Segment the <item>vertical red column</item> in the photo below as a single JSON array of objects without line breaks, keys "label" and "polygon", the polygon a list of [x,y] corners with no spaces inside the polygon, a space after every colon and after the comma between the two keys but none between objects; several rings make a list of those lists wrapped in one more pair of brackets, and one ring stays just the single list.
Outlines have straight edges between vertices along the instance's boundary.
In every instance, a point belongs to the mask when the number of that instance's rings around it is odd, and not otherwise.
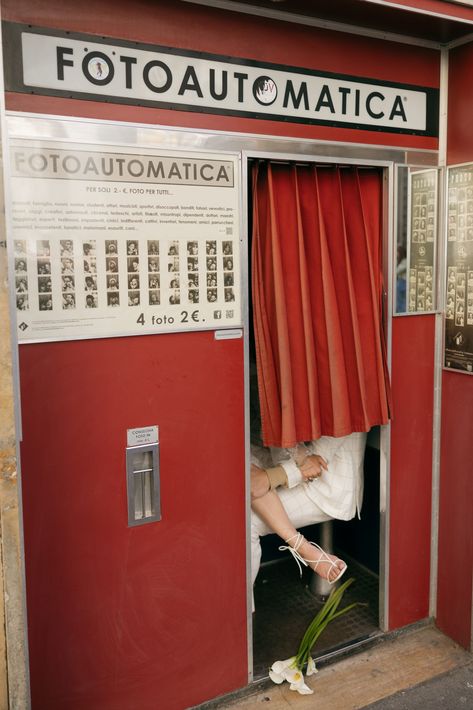
[{"label": "vertical red column", "polygon": [[435,316],[404,316],[393,318],[392,369],[393,414],[391,429],[389,582],[389,628],[393,629],[427,617],[429,612],[432,465]]},{"label": "vertical red column", "polygon": [[[442,381],[442,422],[440,476],[439,542],[438,553],[438,591],[437,622],[440,628],[466,648],[471,646],[473,545],[473,478],[472,474],[473,444],[471,417],[473,405],[473,377],[445,370]],[[473,137],[471,131],[471,113],[473,109],[473,97],[470,89],[473,79],[473,43],[451,50],[449,57],[448,156],[448,165],[473,161]]]}]

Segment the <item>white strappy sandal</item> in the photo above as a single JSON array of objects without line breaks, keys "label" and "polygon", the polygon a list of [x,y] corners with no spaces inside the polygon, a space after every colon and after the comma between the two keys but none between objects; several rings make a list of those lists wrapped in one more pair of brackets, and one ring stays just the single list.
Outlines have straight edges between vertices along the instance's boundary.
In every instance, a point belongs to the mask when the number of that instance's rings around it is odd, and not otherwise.
[{"label": "white strappy sandal", "polygon": [[[309,541],[309,544],[315,547],[322,553],[320,557],[317,561],[312,560],[308,560],[301,555],[298,550],[306,538],[299,532],[297,534],[284,541],[288,543],[296,537],[296,541],[293,546],[288,545],[280,546],[278,550],[283,551],[288,550],[292,555],[298,565],[300,574],[302,577],[302,568],[301,564],[305,566],[309,566],[309,563],[315,565],[311,568],[316,572],[330,584],[336,583],[346,571],[347,567],[346,563],[344,563],[344,567],[340,569],[336,563],[340,559],[332,560],[324,550],[316,543]],[[327,576],[321,574],[317,572],[318,565],[323,563],[331,565],[328,569]],[[328,576],[333,568],[339,571],[339,572],[335,579],[329,580]]]}]

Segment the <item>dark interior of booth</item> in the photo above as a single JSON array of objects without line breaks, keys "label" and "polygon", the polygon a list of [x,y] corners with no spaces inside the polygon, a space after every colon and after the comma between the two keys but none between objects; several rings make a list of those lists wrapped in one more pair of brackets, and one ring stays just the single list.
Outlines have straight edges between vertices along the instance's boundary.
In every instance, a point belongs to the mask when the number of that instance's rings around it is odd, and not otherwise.
[{"label": "dark interior of booth", "polygon": [[[364,460],[364,493],[360,516],[348,521],[335,520],[302,528],[301,532],[307,539],[322,545],[327,551],[335,554],[348,563],[347,571],[335,588],[350,578],[354,580],[344,593],[340,608],[359,602],[357,606],[328,625],[313,647],[312,655],[316,663],[326,661],[332,657],[346,652],[379,634],[380,484],[380,427],[374,427],[368,434]],[[296,654],[300,642],[308,626],[324,604],[332,587],[318,584],[318,576],[307,567],[303,568],[302,577],[292,556],[278,550],[282,542],[277,535],[271,534],[261,538],[262,556],[260,569],[254,585],[253,642],[253,668],[255,681],[267,677],[269,668],[275,661],[288,658]],[[249,291],[249,336],[250,370],[256,373],[256,357],[252,310],[251,285]],[[251,177],[248,179],[248,243],[249,283],[251,284],[252,202]],[[257,387],[251,387],[251,412],[259,410]],[[259,424],[252,416],[251,429]],[[251,431],[253,440],[258,438],[259,432]],[[251,176],[251,160],[247,172]]]}]

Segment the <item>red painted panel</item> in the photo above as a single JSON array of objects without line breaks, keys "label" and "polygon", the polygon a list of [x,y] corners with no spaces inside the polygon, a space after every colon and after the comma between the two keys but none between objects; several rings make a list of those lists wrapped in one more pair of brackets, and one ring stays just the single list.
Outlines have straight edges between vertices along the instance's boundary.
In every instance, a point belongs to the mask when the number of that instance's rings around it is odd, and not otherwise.
[{"label": "red painted panel", "polygon": [[[130,710],[178,710],[247,684],[243,396],[242,340],[215,341],[211,332],[26,345],[20,347],[24,436],[22,458],[28,614],[33,707],[64,710]],[[135,528],[127,528],[125,469],[126,428],[153,424],[160,425],[162,521]]]},{"label": "red painted panel", "polygon": [[389,628],[393,629],[427,617],[429,610],[432,462],[435,316],[398,317],[393,319],[392,370],[393,414],[391,434],[390,528],[389,609]]},{"label": "red painted panel", "polygon": [[[108,5],[100,0],[92,0],[83,6],[73,0],[51,0],[47,3],[34,3],[30,0],[6,0],[2,5],[3,19],[43,26],[91,33],[155,44],[209,52],[378,79],[382,81],[403,82],[439,88],[439,52],[433,50],[285,23],[176,2],[134,3],[131,17],[128,1],[120,0]],[[437,149],[437,140],[432,138],[387,134],[377,131],[361,131],[313,126],[304,126],[287,123],[191,114],[179,111],[150,111],[150,120],[162,124],[310,138],[433,149]],[[10,99],[9,108],[43,111],[32,97]],[[127,108],[111,108],[109,114],[120,120],[122,115],[136,116],[137,112]],[[91,115],[93,108],[83,107],[76,115]]]},{"label": "red painted panel", "polygon": [[[437,611],[437,622],[440,628],[462,645],[469,648],[471,641],[472,580],[473,556],[473,479],[472,475],[473,443],[471,417],[473,406],[473,378],[467,375],[445,371],[442,380],[442,433],[441,437],[438,588]],[[471,117],[473,109],[473,96],[470,89],[473,78],[473,45],[469,44],[450,51],[449,79],[448,164],[473,161],[473,136],[471,130]]]},{"label": "red painted panel", "polygon": [[473,96],[470,88],[473,82],[473,44],[468,44],[451,51],[449,56],[448,119],[448,165],[473,160],[473,133],[471,129],[471,119],[473,108]]},{"label": "red painted panel", "polygon": [[438,593],[437,625],[446,633],[466,648],[470,648],[471,636],[472,582],[473,556],[473,477],[472,473],[473,443],[472,413],[473,409],[473,378],[458,373],[444,372],[442,390],[442,423],[439,536]]},{"label": "red painted panel", "polygon": [[342,142],[351,142],[390,146],[402,146],[408,148],[437,149],[437,139],[405,135],[379,133],[349,129],[337,129],[321,126],[307,126],[282,122],[273,122],[261,120],[241,119],[224,116],[217,117],[205,114],[197,114],[167,110],[157,110],[149,108],[103,104],[86,101],[67,100],[50,97],[38,97],[25,94],[6,94],[6,106],[8,110],[55,114],[60,115],[134,122],[173,127],[183,127],[191,129],[200,129],[302,138]]}]

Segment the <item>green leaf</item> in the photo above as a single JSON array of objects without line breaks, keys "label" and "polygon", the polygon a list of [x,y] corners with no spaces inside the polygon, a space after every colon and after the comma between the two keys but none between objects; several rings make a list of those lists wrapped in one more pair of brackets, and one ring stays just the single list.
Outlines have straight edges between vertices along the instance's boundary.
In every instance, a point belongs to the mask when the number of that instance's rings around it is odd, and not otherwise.
[{"label": "green leaf", "polygon": [[364,605],[359,602],[352,603],[340,610],[338,609],[347,588],[355,581],[354,578],[350,578],[337,588],[332,590],[327,600],[309,625],[302,638],[296,656],[295,664],[301,671],[307,663],[313,647],[320,636],[331,621],[347,613],[357,606]]}]

